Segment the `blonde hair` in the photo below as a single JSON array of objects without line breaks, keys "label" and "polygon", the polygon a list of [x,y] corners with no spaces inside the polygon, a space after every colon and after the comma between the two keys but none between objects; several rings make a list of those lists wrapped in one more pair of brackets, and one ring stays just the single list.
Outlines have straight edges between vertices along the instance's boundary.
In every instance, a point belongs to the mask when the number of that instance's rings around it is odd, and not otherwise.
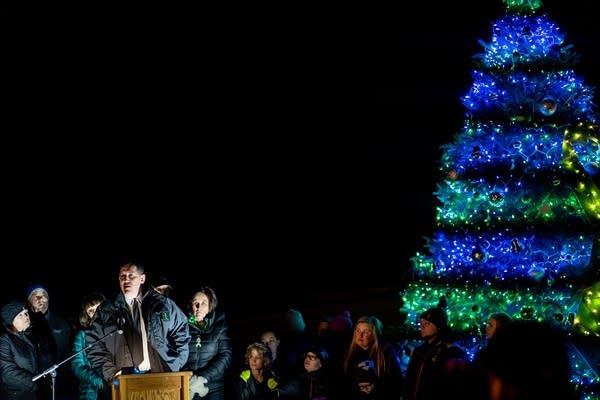
[{"label": "blonde hair", "polygon": [[359,318],[354,325],[354,330],[351,342],[345,355],[344,360],[344,370],[347,374],[350,361],[352,357],[360,347],[356,343],[356,331],[359,324],[363,323],[368,325],[371,331],[371,336],[374,338],[368,351],[369,358],[373,360],[375,365],[375,370],[378,377],[381,377],[385,371],[386,367],[385,362],[385,356],[379,339],[384,326],[379,319],[374,316],[368,315]]},{"label": "blonde hair", "polygon": [[267,346],[263,345],[262,343],[256,342],[247,346],[245,356],[245,363],[249,365],[249,358],[251,357],[252,353],[253,350],[257,351],[263,358],[265,360],[265,364],[269,364],[271,360],[271,355],[270,351]]}]

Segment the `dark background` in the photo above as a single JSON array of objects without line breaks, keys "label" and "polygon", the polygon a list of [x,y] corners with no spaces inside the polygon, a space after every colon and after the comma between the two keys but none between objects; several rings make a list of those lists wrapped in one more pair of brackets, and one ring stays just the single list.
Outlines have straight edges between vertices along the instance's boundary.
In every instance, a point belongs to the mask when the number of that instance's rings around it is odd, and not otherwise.
[{"label": "dark background", "polygon": [[[7,288],[3,297],[21,297],[30,281],[46,283],[57,303],[73,307],[88,290],[114,291],[118,264],[133,259],[147,266],[151,283],[167,279],[183,299],[202,283],[215,286],[231,309],[249,306],[232,300],[235,294],[259,304],[298,304],[329,287],[402,286],[413,256],[433,229],[435,183],[440,149],[461,128],[464,111],[459,101],[470,85],[471,56],[483,50],[477,40],[490,40],[490,23],[503,14],[500,3],[467,1],[458,3],[412,3],[409,10],[403,6],[336,9],[280,8],[265,5],[223,10],[41,8],[2,12],[5,47],[6,124],[2,141],[3,242],[1,259]],[[599,31],[591,1],[545,1],[546,6],[582,58],[577,70],[591,87],[600,84]]]}]

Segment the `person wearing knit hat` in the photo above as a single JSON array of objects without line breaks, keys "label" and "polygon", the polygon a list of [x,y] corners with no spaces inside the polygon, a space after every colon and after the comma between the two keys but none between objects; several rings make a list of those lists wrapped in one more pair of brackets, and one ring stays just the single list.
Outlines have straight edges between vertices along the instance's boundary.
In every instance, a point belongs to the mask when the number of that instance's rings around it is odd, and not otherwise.
[{"label": "person wearing knit hat", "polygon": [[306,326],[304,320],[303,316],[300,311],[291,308],[286,311],[284,318],[289,335],[300,335],[304,334]]},{"label": "person wearing knit hat", "polygon": [[353,327],[353,323],[352,321],[350,312],[346,310],[341,314],[334,317],[330,323],[329,330],[335,332],[346,332],[351,331]]},{"label": "person wearing knit hat", "polygon": [[[4,325],[10,328],[10,327],[14,325],[13,323],[17,315],[24,311],[27,311],[25,304],[17,301],[11,301],[3,306],[0,312]],[[27,318],[27,323],[28,321],[27,327],[21,330],[26,330],[29,326],[29,318]],[[27,317],[29,317],[28,314],[27,312]]]},{"label": "person wearing knit hat", "polygon": [[438,307],[434,307],[427,310],[421,314],[419,318],[427,321],[433,324],[440,330],[445,329],[448,324],[448,318],[446,313],[443,309]]},{"label": "person wearing knit hat", "polygon": [[356,366],[352,374],[356,382],[372,382],[370,383],[376,382],[377,375],[374,362],[370,359],[365,359],[367,360],[360,361]]},{"label": "person wearing knit hat", "polygon": [[331,399],[333,388],[326,365],[329,358],[327,351],[322,347],[311,344],[303,354],[303,363],[304,371],[286,380],[281,386],[276,389],[278,393],[278,397],[285,398],[312,399]]},{"label": "person wearing knit hat", "polygon": [[1,388],[0,398],[19,400],[33,400],[37,398],[38,384],[32,380],[39,371],[39,367],[36,349],[23,332],[30,326],[29,314],[25,304],[17,301],[11,301],[3,306],[0,311],[3,322],[7,329],[0,336],[0,363],[2,367],[0,371]]},{"label": "person wearing knit hat", "polygon": [[49,295],[47,289],[43,285],[39,284],[34,284],[29,286],[26,290],[26,298],[29,304],[30,308],[35,312],[40,312],[45,313],[47,310],[49,302]]},{"label": "person wearing knit hat", "polygon": [[328,362],[329,356],[328,352],[323,347],[319,346],[310,346],[304,353],[305,365],[306,367],[306,362],[307,358],[314,358],[310,356],[313,356],[320,360],[322,364],[326,364]]},{"label": "person wearing knit hat", "polygon": [[433,307],[420,314],[420,332],[424,342],[416,347],[412,353],[406,371],[406,399],[422,399],[445,398],[445,394],[451,392],[451,382],[449,365],[457,365],[468,362],[467,353],[459,346],[449,339],[450,329],[448,325],[448,317],[446,311],[439,307]]},{"label": "person wearing knit hat", "polygon": [[331,316],[325,315],[326,316],[322,316],[318,322],[317,329],[317,333],[316,331],[317,336],[324,336],[328,334],[330,326],[330,324],[333,318]]},{"label": "person wearing knit hat", "polygon": [[357,386],[359,391],[358,398],[362,399],[377,398],[376,390],[377,376],[374,362],[369,358],[358,363],[352,374],[354,381]]},{"label": "person wearing knit hat", "polygon": [[[67,320],[51,311],[49,293],[45,286],[41,284],[33,284],[28,287],[26,291],[27,304],[31,321],[31,327],[28,336],[38,350],[39,367],[42,371],[67,358],[71,352],[73,332],[72,325]],[[57,375],[56,390],[57,397],[70,395],[71,388],[77,384],[71,369],[65,368]],[[40,392],[51,392],[49,379],[39,380]]]},{"label": "person wearing knit hat", "polygon": [[45,286],[38,284],[33,284],[28,287],[26,291],[26,296],[32,322],[32,333],[30,336],[36,345],[45,355],[41,357],[42,364],[42,368],[46,368],[66,358],[71,351],[72,326],[62,317],[50,312],[49,294]]}]

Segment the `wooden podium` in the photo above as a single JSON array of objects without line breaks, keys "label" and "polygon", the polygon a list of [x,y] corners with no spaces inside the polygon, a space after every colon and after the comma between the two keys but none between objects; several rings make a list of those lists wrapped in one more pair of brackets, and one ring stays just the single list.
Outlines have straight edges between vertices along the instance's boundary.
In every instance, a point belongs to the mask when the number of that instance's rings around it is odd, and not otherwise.
[{"label": "wooden podium", "polygon": [[189,381],[192,371],[182,371],[180,372],[152,373],[144,374],[122,375],[118,377],[119,383],[118,387],[112,385],[112,400],[189,400]]}]

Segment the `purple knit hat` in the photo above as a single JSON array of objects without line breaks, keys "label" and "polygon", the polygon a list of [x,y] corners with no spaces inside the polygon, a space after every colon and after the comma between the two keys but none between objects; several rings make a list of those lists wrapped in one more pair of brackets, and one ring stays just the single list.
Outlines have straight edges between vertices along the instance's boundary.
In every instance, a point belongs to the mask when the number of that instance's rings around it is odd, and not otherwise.
[{"label": "purple knit hat", "polygon": [[352,330],[353,326],[353,322],[352,321],[350,312],[346,310],[341,314],[333,318],[329,326],[329,330],[335,332],[344,332]]}]

